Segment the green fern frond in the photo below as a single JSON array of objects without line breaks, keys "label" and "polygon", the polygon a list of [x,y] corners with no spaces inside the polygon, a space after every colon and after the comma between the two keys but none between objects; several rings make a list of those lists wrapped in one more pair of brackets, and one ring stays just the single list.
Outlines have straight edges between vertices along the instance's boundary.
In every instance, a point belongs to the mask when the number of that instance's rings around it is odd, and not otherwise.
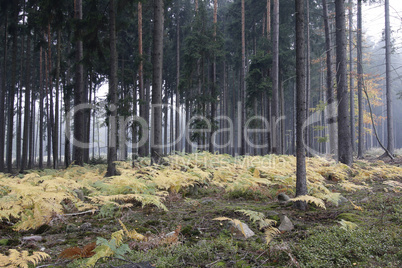
[{"label": "green fern frond", "polygon": [[301,195],[303,196],[294,197],[296,198],[292,198],[289,200],[293,202],[300,201],[301,201],[314,204],[319,207],[326,209],[326,207],[324,201],[321,199],[316,197],[305,195]]},{"label": "green fern frond", "polygon": [[261,230],[265,229],[265,228],[270,226],[278,224],[277,223],[277,221],[269,219],[265,219],[260,221],[259,222],[259,229]]}]

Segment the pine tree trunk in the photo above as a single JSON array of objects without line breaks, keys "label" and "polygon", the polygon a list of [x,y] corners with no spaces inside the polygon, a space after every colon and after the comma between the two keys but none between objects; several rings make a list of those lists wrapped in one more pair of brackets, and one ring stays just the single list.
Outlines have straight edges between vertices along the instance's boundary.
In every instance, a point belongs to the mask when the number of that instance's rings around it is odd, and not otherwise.
[{"label": "pine tree trunk", "polygon": [[154,0],[154,18],[153,41],[152,61],[153,67],[152,97],[152,116],[151,139],[151,160],[152,164],[160,164],[162,157],[162,121],[162,110],[160,106],[162,103],[162,78],[163,56],[163,38],[164,16],[164,0]]},{"label": "pine tree trunk", "polygon": [[[2,73],[0,99],[0,120],[5,123],[5,115],[4,111],[5,109],[6,87],[6,83],[7,61],[7,33],[8,23],[7,16],[4,16],[5,23],[4,24],[4,33],[3,54],[3,58]],[[0,124],[0,172],[4,172],[4,168],[5,146],[5,124]]]},{"label": "pine tree trunk", "polygon": [[[146,97],[143,78],[143,44],[142,21],[142,3],[138,1],[138,47],[139,45],[138,52],[140,60],[138,75],[139,90],[140,106],[140,117],[145,119],[146,115]],[[138,152],[139,156],[143,157],[146,156],[146,149],[147,145],[145,142],[145,144],[141,146],[138,148]],[[145,136],[148,140],[147,134],[149,129],[145,128],[142,128],[141,126],[140,131],[140,140],[144,138]]]},{"label": "pine tree trunk", "polygon": [[354,153],[355,149],[355,122],[354,118],[355,118],[354,112],[355,114],[354,95],[355,97],[354,89],[353,68],[353,14],[353,1],[349,0],[348,4],[349,6],[349,10],[348,14],[349,18],[349,77],[350,99],[350,116],[351,134],[351,138],[352,150]]},{"label": "pine tree trunk", "polygon": [[335,100],[333,86],[332,62],[331,43],[329,24],[327,2],[327,0],[322,0],[323,10],[323,14],[325,30],[325,37],[326,55],[327,75],[326,79],[327,93],[327,98],[326,98],[328,110],[328,122],[329,148],[329,154],[334,155],[337,159],[337,147],[336,136],[337,128],[336,113],[335,108],[333,104]]},{"label": "pine tree trunk", "polygon": [[[305,7],[306,13],[306,22],[305,26],[306,34],[306,38],[305,42],[306,46],[306,87],[306,114],[307,126],[305,130],[305,134],[306,136],[305,138],[306,144],[308,148],[313,146],[313,141],[311,137],[312,131],[311,131],[309,115],[309,111],[311,99],[311,67],[310,63],[311,59],[310,34],[310,15],[309,0],[306,0],[306,9]],[[307,156],[311,155],[309,151],[307,149]]]},{"label": "pine tree trunk", "polygon": [[392,105],[391,70],[391,56],[390,25],[389,2],[389,0],[385,0],[385,45],[386,75],[386,93],[387,115],[387,149],[393,156],[394,152],[394,126],[393,118]]},{"label": "pine tree trunk", "polygon": [[245,102],[246,100],[245,95],[246,97],[245,78],[245,69],[246,65],[245,58],[245,6],[245,0],[241,0],[241,23],[242,53],[240,71],[241,71],[240,76],[240,90],[241,110],[241,114],[240,112],[241,120],[241,125],[237,127],[240,129],[240,140],[239,138],[240,144],[240,155],[245,155],[246,153],[246,148],[244,130],[245,121],[246,113],[246,107]]},{"label": "pine tree trunk", "polygon": [[276,122],[279,116],[279,0],[274,0],[273,5],[273,33],[272,39],[273,49],[272,78],[272,106],[270,122],[272,126],[272,151],[275,155],[279,153],[280,143],[280,132],[278,126]]},{"label": "pine tree trunk", "polygon": [[180,88],[179,90],[180,82],[180,15],[179,10],[180,12],[180,6],[178,5],[177,15],[176,42],[176,108],[175,129],[175,151],[179,152],[180,151],[182,150],[181,145],[181,141],[180,136],[181,132],[180,123]]},{"label": "pine tree trunk", "polygon": [[[16,74],[17,68],[16,64],[17,58],[17,31],[16,28],[12,34],[13,35],[12,58],[12,65],[11,84],[9,88],[8,97],[8,117],[7,140],[7,169],[8,173],[12,173],[12,153],[13,141],[14,119],[14,102],[16,83]],[[18,18],[18,1],[13,1],[13,19],[15,24],[17,24]]]},{"label": "pine tree trunk", "polygon": [[[82,60],[83,58],[83,42],[80,35],[80,29],[77,29],[77,35],[79,38],[76,42],[76,64],[75,77],[74,100],[74,106],[76,107],[79,105],[84,103],[84,78],[83,80],[84,72]],[[74,139],[79,142],[84,142],[85,127],[76,127],[79,126],[84,126],[85,120],[84,112],[81,110],[74,113]],[[83,165],[84,149],[79,144],[73,143],[73,159],[76,165]],[[82,20],[82,0],[75,0],[75,20]]]},{"label": "pine tree trunk", "polygon": [[28,151],[29,141],[28,143],[30,128],[30,107],[31,103],[30,101],[31,87],[30,80],[31,72],[30,74],[31,54],[31,36],[28,32],[27,40],[26,57],[27,59],[25,64],[26,64],[25,94],[24,99],[25,103],[24,112],[24,121],[23,136],[22,155],[20,171],[22,173],[25,169],[27,165],[28,157]]},{"label": "pine tree trunk", "polygon": [[[297,164],[296,169],[296,196],[307,195],[306,168],[306,153],[304,143],[303,125],[306,119],[306,90],[305,88],[306,84],[305,52],[304,25],[305,21],[304,12],[304,0],[295,1],[296,19],[296,88],[297,86],[296,95],[296,110],[297,108],[296,117],[297,115],[296,124],[296,158]],[[304,210],[308,207],[305,202],[296,202],[295,205],[298,209]]]},{"label": "pine tree trunk", "polygon": [[337,71],[336,75],[337,87],[338,111],[338,161],[347,165],[351,165],[353,161],[352,154],[350,134],[349,105],[348,101],[347,74],[346,44],[345,11],[344,0],[335,0],[336,20],[336,61]]},{"label": "pine tree trunk", "polygon": [[108,107],[109,111],[108,130],[108,141],[107,164],[107,172],[106,176],[112,176],[116,175],[116,169],[114,161],[118,160],[117,159],[117,143],[116,139],[117,135],[117,127],[116,122],[117,118],[117,58],[116,41],[115,8],[115,0],[109,0],[109,27],[110,49],[110,66],[109,89],[109,103]]},{"label": "pine tree trunk", "polygon": [[[212,127],[210,134],[209,141],[209,152],[214,153],[215,135],[215,130],[216,104],[217,100],[215,99],[216,91],[216,56],[214,53],[213,57],[212,70],[212,78],[211,95],[212,99],[211,104],[211,111],[210,111]],[[217,0],[214,0],[214,12],[213,19],[214,31],[213,35],[214,39],[214,42],[216,42],[217,24],[217,11],[218,5]]]}]

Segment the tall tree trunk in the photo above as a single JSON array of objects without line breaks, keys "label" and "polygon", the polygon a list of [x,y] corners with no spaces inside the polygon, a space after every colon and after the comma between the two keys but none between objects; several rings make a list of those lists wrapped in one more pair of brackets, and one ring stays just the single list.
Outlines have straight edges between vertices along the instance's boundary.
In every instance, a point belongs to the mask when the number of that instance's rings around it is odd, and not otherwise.
[{"label": "tall tree trunk", "polygon": [[348,4],[349,6],[349,10],[348,14],[349,20],[349,77],[350,99],[350,116],[351,134],[351,138],[352,150],[354,153],[355,149],[355,122],[354,118],[355,118],[354,112],[355,114],[354,95],[355,97],[354,89],[353,68],[353,14],[353,1],[349,0]]},{"label": "tall tree trunk", "polygon": [[266,26],[267,38],[270,39],[271,29],[271,0],[267,0],[267,5],[266,7],[267,11]]},{"label": "tall tree trunk", "polygon": [[[17,91],[17,95],[18,97],[17,114],[17,120],[16,141],[16,166],[17,170],[19,170],[21,166],[21,149],[22,143],[21,145],[22,136],[21,138],[22,132],[22,97],[24,81],[23,82],[24,64],[25,64],[23,55],[24,49],[25,43],[24,45],[25,37],[26,36],[22,36],[21,41],[21,47],[20,66],[19,85],[19,90],[17,86],[18,93]],[[25,15],[23,18],[23,26],[25,26]],[[24,6],[25,8],[25,3]]]},{"label": "tall tree trunk", "polygon": [[55,81],[56,79],[55,98],[55,113],[54,117],[53,136],[53,168],[56,169],[58,168],[58,139],[59,131],[58,127],[59,123],[59,86],[60,72],[61,50],[61,33],[60,28],[57,33],[57,55],[56,72],[56,76]]},{"label": "tall tree trunk", "polygon": [[117,118],[117,61],[116,38],[115,11],[115,0],[109,0],[109,27],[110,49],[110,66],[109,89],[109,105],[108,138],[107,167],[107,172],[106,176],[112,176],[116,175],[116,168],[114,163],[117,159],[117,144],[116,140],[117,134],[117,127],[116,122]]},{"label": "tall tree trunk", "polygon": [[[142,3],[138,1],[138,43],[139,49],[138,47],[138,52],[140,59],[138,75],[139,84],[140,112],[140,117],[145,119],[146,115],[146,97],[145,90],[143,82],[143,43],[142,20]],[[146,156],[146,149],[147,145],[145,142],[145,144],[139,147],[138,150],[138,154],[143,157]],[[146,129],[141,127],[140,130],[140,139],[144,137],[144,136],[148,138],[148,125]]]},{"label": "tall tree trunk", "polygon": [[[76,42],[76,64],[75,77],[74,100],[74,106],[76,107],[79,105],[84,103],[84,82],[83,78],[84,74],[82,59],[83,61],[83,43],[80,29],[77,29],[77,33],[78,39]],[[85,128],[77,126],[84,126],[85,122],[85,118],[83,110],[81,110],[74,113],[74,132],[73,136],[75,141],[82,142],[84,141],[84,134]],[[83,165],[84,149],[75,142],[73,145],[73,161],[78,165]],[[75,0],[75,16],[74,14],[76,20],[82,20],[82,0]]]},{"label": "tall tree trunk", "polygon": [[51,168],[51,145],[52,133],[51,135],[53,121],[51,116],[52,112],[52,107],[49,108],[49,99],[52,99],[52,92],[51,88],[50,75],[50,64],[49,66],[50,60],[49,62],[47,58],[51,56],[45,51],[45,77],[46,83],[45,87],[46,89],[46,118],[47,122],[46,126],[47,132],[47,144],[46,148],[47,152],[47,168]]},{"label": "tall tree trunk", "polygon": [[[306,102],[306,113],[307,127],[305,131],[305,135],[306,135],[305,139],[307,147],[311,147],[313,146],[313,142],[311,138],[311,129],[309,121],[309,113],[311,94],[311,65],[310,63],[311,59],[310,36],[310,19],[309,0],[306,0],[306,9],[305,7],[306,13],[306,24],[305,22],[306,38],[305,42],[306,48]],[[310,154],[308,150],[306,155],[310,156]]]},{"label": "tall tree trunk", "polygon": [[389,0],[385,0],[385,48],[386,70],[386,93],[387,115],[387,148],[390,154],[394,155],[394,127],[392,107],[392,101],[391,78],[391,54],[390,27]]},{"label": "tall tree trunk", "polygon": [[325,30],[325,37],[326,55],[327,75],[326,80],[327,92],[327,96],[326,100],[328,109],[328,122],[329,148],[329,154],[334,155],[337,159],[337,144],[336,137],[337,127],[336,114],[336,110],[333,104],[335,100],[333,86],[332,62],[331,43],[329,24],[328,13],[327,0],[322,0],[323,10],[323,14]]},{"label": "tall tree trunk", "polygon": [[272,138],[273,136],[272,145],[272,151],[275,155],[279,153],[280,143],[280,132],[277,126],[276,121],[279,117],[279,0],[274,0],[273,5],[273,33],[272,40],[273,48],[272,77],[272,107],[271,118],[270,122],[272,126]]},{"label": "tall tree trunk", "polygon": [[362,63],[363,65],[362,56],[362,0],[358,0],[357,11],[357,66],[358,88],[358,156],[356,156],[360,159],[364,158],[364,135],[363,114],[363,96],[362,92],[363,88],[363,68]]},{"label": "tall tree trunk", "polygon": [[24,112],[24,122],[23,135],[22,156],[21,163],[20,172],[24,172],[27,165],[28,155],[29,138],[30,120],[30,109],[31,101],[30,103],[31,86],[30,81],[31,71],[30,67],[31,61],[31,36],[29,32],[27,38],[26,59],[27,57],[26,64],[26,68],[25,91],[25,95],[24,99],[25,103]]},{"label": "tall tree trunk", "polygon": [[162,110],[160,106],[162,103],[162,78],[163,56],[163,38],[164,16],[164,0],[154,0],[154,18],[153,41],[152,61],[153,67],[152,97],[152,111],[151,144],[151,160],[152,164],[159,164],[162,159],[162,120]]},{"label": "tall tree trunk", "polygon": [[180,0],[179,3],[177,10],[177,14],[176,43],[176,108],[175,129],[175,151],[179,152],[180,151],[182,150],[181,146],[180,133],[181,135],[180,122],[180,88],[179,90],[180,82]]},{"label": "tall tree trunk", "polygon": [[28,165],[28,169],[32,169],[32,168],[35,164],[35,157],[34,159],[35,151],[36,147],[34,146],[35,128],[35,122],[36,118],[35,114],[36,110],[35,108],[36,100],[34,92],[31,91],[31,95],[32,99],[31,104],[29,127],[30,131],[29,132],[29,154]]},{"label": "tall tree trunk", "polygon": [[344,0],[335,0],[336,20],[336,61],[337,71],[336,75],[337,81],[338,116],[338,157],[339,161],[347,165],[351,165],[353,161],[352,149],[351,147],[350,130],[349,109],[347,83],[347,70],[346,45],[345,11]]},{"label": "tall tree trunk", "polygon": [[240,82],[241,116],[241,125],[237,127],[241,130],[239,139],[240,143],[240,155],[245,155],[246,153],[246,148],[244,130],[245,121],[246,113],[246,107],[245,103],[246,99],[245,76],[245,70],[246,66],[245,55],[246,54],[245,47],[245,0],[241,0],[241,30],[242,48],[241,63],[240,72],[241,70],[240,77]]},{"label": "tall tree trunk", "polygon": [[[212,99],[211,104],[211,118],[212,128],[210,133],[209,142],[209,152],[214,153],[215,135],[215,131],[216,127],[215,126],[216,108],[216,104],[217,100],[215,99],[216,91],[216,57],[215,52],[213,56],[212,71],[212,78],[211,95]],[[213,17],[214,33],[213,31],[214,42],[216,42],[217,26],[217,13],[218,5],[217,0],[214,0],[214,12]]]},{"label": "tall tree trunk", "polygon": [[[2,76],[1,81],[0,104],[0,120],[5,123],[5,112],[4,114],[5,107],[6,90],[6,86],[7,58],[7,35],[8,23],[7,16],[4,16],[4,32],[3,55]],[[5,146],[5,124],[0,124],[0,172],[4,172],[4,166]]]},{"label": "tall tree trunk", "polygon": [[10,174],[12,171],[12,153],[13,141],[14,119],[14,100],[15,90],[17,83],[16,84],[17,60],[17,37],[18,33],[17,29],[18,19],[18,1],[13,1],[13,23],[15,24],[15,28],[13,34],[12,61],[12,66],[11,83],[10,88],[8,94],[8,118],[7,141],[7,170]]},{"label": "tall tree trunk", "polygon": [[[305,21],[304,12],[304,0],[295,0],[296,20],[296,85],[297,89],[296,94],[296,107],[297,111],[296,128],[296,155],[297,159],[296,183],[296,196],[307,195],[306,166],[306,153],[304,143],[303,125],[306,119],[306,91],[305,87],[306,85],[305,78],[306,80],[305,55],[304,25]],[[305,202],[296,202],[295,206],[299,209],[305,210],[307,206]]]},{"label": "tall tree trunk", "polygon": [[40,53],[39,60],[40,68],[39,66],[40,71],[39,80],[40,80],[39,84],[39,88],[40,94],[39,92],[40,97],[39,108],[39,136],[38,135],[39,141],[39,169],[43,169],[43,138],[44,134],[43,132],[44,128],[43,124],[44,116],[44,104],[43,79],[43,61],[42,63],[43,55],[43,49],[41,45],[40,49]]}]

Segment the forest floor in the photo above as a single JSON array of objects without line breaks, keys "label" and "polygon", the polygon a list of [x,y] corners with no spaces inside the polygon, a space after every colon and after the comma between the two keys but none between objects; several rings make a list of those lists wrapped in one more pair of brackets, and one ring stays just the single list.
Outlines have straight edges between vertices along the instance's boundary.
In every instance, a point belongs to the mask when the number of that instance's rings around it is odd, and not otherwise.
[{"label": "forest floor", "polygon": [[[310,203],[307,212],[294,209],[291,201],[281,205],[277,199],[277,193],[284,193],[294,196],[293,188],[275,184],[270,187],[251,187],[228,191],[219,185],[199,184],[169,192],[163,200],[167,210],[150,205],[141,206],[141,202],[131,201],[132,207],[120,207],[104,205],[97,211],[81,214],[77,212],[53,215],[49,222],[38,227],[27,230],[15,231],[12,220],[0,222],[0,253],[7,255],[9,249],[46,252],[51,258],[39,264],[39,267],[80,267],[86,264],[86,257],[92,256],[93,242],[101,243],[100,238],[110,242],[112,233],[127,228],[145,236],[148,240],[140,241],[129,238],[127,232],[122,243],[116,245],[110,258],[104,258],[96,262],[95,267],[162,267],[402,267],[402,192],[402,172],[399,177],[370,176],[366,181],[354,181],[362,189],[341,187],[338,181],[331,176],[325,177],[324,185],[334,193],[339,193],[344,197],[336,204],[326,201],[326,210]],[[294,225],[294,229],[277,234],[267,245],[263,232],[259,230],[258,225],[238,210],[249,210],[263,213],[266,217],[277,221],[276,227],[280,225],[281,215],[286,215]],[[249,238],[238,238],[228,226],[227,222],[214,220],[219,217],[237,219],[247,224],[256,234]],[[356,165],[373,165],[380,169],[384,166],[393,165],[400,169],[401,157],[396,163],[387,164],[373,160]],[[84,257],[73,260],[67,258]],[[68,211],[68,204],[63,205]],[[64,251],[64,258],[59,254]],[[37,238],[30,239],[31,234]],[[346,220],[346,224],[339,223]],[[353,181],[352,176],[348,180]]]}]

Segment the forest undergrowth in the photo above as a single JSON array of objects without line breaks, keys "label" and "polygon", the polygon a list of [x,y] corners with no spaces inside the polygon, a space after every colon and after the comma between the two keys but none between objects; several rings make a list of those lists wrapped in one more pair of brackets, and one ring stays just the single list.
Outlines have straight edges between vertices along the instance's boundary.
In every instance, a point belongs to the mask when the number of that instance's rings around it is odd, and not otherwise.
[{"label": "forest undergrowth", "polygon": [[[0,175],[0,255],[0,267],[27,267],[42,262],[57,267],[107,267],[112,264],[146,263],[158,267],[254,267],[265,266],[315,267],[380,266],[398,267],[402,263],[400,226],[402,215],[401,197],[402,183],[402,167],[379,160],[358,160],[350,167],[325,158],[314,157],[307,160],[308,200],[311,204],[306,212],[294,211],[290,201],[281,205],[276,198],[281,192],[294,198],[295,190],[296,159],[292,156],[276,155],[235,157],[204,152],[195,154],[178,154],[166,157],[163,165],[149,166],[150,158],[139,158],[132,167],[132,162],[116,162],[119,176],[105,177],[106,165],[73,166],[62,170],[32,170],[18,176]],[[257,234],[247,239],[239,239],[233,234],[225,221],[213,221],[218,218],[236,220],[247,224]],[[291,219],[295,227],[292,231],[281,232],[276,231],[284,214]]]}]

